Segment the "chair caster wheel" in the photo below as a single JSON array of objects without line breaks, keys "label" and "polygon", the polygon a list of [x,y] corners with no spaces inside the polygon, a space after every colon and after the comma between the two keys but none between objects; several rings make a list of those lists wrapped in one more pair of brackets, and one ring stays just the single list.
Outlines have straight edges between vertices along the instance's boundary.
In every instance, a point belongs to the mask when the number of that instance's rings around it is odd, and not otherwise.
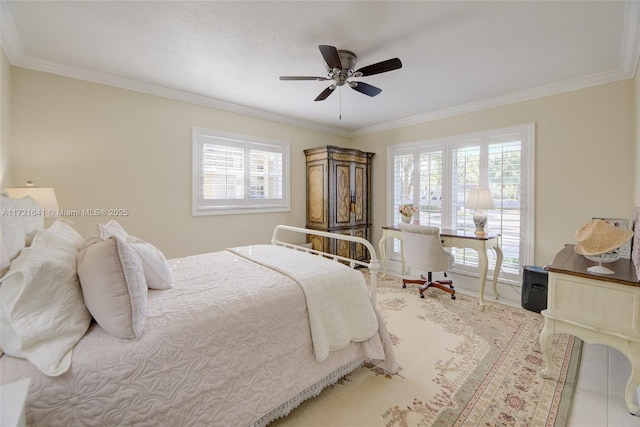
[{"label": "chair caster wheel", "polygon": [[451,299],[454,300],[456,299],[456,296],[455,295],[451,295]]},{"label": "chair caster wheel", "polygon": [[402,288],[406,288],[406,284],[404,282],[402,285]]},{"label": "chair caster wheel", "polygon": [[424,294],[420,294],[420,298],[425,298]]}]

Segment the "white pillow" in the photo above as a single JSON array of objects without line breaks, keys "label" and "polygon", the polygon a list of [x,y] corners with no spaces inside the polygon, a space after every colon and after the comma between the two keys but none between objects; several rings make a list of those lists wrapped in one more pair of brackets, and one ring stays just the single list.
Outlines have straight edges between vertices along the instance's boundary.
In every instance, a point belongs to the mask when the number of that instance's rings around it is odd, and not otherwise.
[{"label": "white pillow", "polygon": [[131,246],[121,239],[113,236],[95,243],[85,248],[78,253],[78,264],[77,269],[83,293],[85,305],[99,325],[112,335],[122,338],[139,338],[143,331],[146,312],[147,289],[141,260]]},{"label": "white pillow", "polygon": [[145,278],[148,287],[152,289],[171,289],[173,281],[170,267],[161,251],[150,243],[136,237],[129,235],[119,223],[115,220],[110,220],[106,225],[98,224],[94,230],[86,238],[85,243],[85,247],[99,240],[115,237],[124,240],[131,245],[141,259]]},{"label": "white pillow", "polygon": [[46,375],[53,376],[61,375],[69,369],[73,348],[86,332],[91,322],[91,317],[84,305],[82,294],[76,271],[76,250],[66,245],[25,248],[18,258],[14,260],[0,287],[0,346],[4,352],[12,356],[26,358]]},{"label": "white pillow", "polygon": [[99,225],[100,229],[101,237],[104,239],[112,236],[116,236],[126,241],[128,234],[120,224],[115,220],[110,220],[107,224],[103,225]]},{"label": "white pillow", "polygon": [[21,213],[19,217],[23,227],[25,235],[25,246],[30,246],[35,235],[38,231],[44,227],[44,214],[39,204],[34,199],[29,196],[19,199],[14,199],[14,203],[16,207]]},{"label": "white pillow", "polygon": [[107,224],[97,224],[89,234],[85,236],[84,241],[83,248],[86,248],[95,243],[113,236],[116,236],[125,241],[128,235],[118,222],[114,220],[110,220]]},{"label": "white pillow", "polygon": [[170,267],[166,259],[161,251],[151,244],[133,236],[127,236],[127,243],[131,245],[141,259],[145,278],[148,287],[152,289],[171,289],[173,282],[172,275]]},{"label": "white pillow", "polygon": [[45,246],[66,245],[74,249],[76,252],[81,249],[84,243],[84,240],[80,234],[72,227],[63,220],[57,219],[50,227],[46,229],[39,230],[33,239],[32,246]]},{"label": "white pillow", "polygon": [[18,207],[14,199],[2,195],[0,198],[0,208],[2,211],[2,215],[0,215],[0,275],[4,274],[9,268],[11,261],[17,257],[25,246],[26,239],[23,225],[18,213]]}]

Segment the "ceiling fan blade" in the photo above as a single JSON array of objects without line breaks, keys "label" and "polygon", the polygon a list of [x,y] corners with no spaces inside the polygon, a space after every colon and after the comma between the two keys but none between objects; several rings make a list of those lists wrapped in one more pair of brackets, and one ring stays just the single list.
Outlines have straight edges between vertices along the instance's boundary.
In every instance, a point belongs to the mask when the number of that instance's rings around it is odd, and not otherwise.
[{"label": "ceiling fan blade", "polygon": [[331,80],[326,77],[308,76],[280,76],[279,79],[282,80],[309,80],[322,81]]},{"label": "ceiling fan blade", "polygon": [[362,76],[367,76],[377,74],[394,70],[402,67],[402,62],[397,58],[391,59],[366,66],[356,71],[356,73],[361,73]]},{"label": "ceiling fan blade", "polygon": [[338,50],[334,46],[324,45],[319,45],[320,51],[327,65],[332,69],[336,68],[342,70],[342,64],[339,55]]},{"label": "ceiling fan blade", "polygon": [[316,97],[314,101],[321,101],[326,99],[335,89],[335,85],[332,85],[328,87]]},{"label": "ceiling fan blade", "polygon": [[366,83],[362,82],[351,82],[349,83],[350,87],[359,92],[369,96],[373,97],[377,95],[382,91],[381,89]]}]

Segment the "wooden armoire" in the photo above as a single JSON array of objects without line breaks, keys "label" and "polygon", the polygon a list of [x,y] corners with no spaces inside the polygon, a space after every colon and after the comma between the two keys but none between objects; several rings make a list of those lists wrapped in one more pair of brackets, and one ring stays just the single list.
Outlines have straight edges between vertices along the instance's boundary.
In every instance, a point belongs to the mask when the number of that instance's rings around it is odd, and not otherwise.
[{"label": "wooden armoire", "polygon": [[[334,146],[325,146],[304,150],[306,156],[307,192],[307,204],[306,227],[311,229],[357,236],[371,241],[371,164],[374,153]],[[338,243],[334,240],[317,236],[309,236],[314,249],[359,260],[369,259],[368,251],[363,245],[344,241]]]}]

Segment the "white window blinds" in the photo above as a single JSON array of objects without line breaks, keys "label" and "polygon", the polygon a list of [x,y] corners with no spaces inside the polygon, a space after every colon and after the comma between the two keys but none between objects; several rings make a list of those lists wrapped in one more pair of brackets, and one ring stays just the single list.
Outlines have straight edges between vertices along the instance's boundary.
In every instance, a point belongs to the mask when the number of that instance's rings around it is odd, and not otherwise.
[{"label": "white window blinds", "polygon": [[[389,161],[393,171],[390,186],[394,202],[389,212],[389,223],[399,223],[398,207],[405,203],[412,203],[420,208],[417,217],[420,224],[438,226],[444,229],[464,230],[472,233],[475,229],[472,217],[475,212],[464,207],[469,190],[480,185],[490,189],[497,209],[488,212],[488,232],[499,235],[504,256],[501,274],[501,279],[519,283],[522,266],[532,262],[533,246],[533,160],[533,146],[534,126],[532,124],[513,128],[501,129],[473,134],[389,147]],[[453,248],[456,259],[456,271],[477,272],[478,254],[474,250]],[[397,241],[389,251],[394,256],[399,256],[399,245]]]},{"label": "white window blinds", "polygon": [[198,128],[193,128],[193,137],[194,175],[193,182],[193,215],[200,215],[247,212],[276,212],[289,210],[289,144],[285,143],[238,135],[227,134]]}]

